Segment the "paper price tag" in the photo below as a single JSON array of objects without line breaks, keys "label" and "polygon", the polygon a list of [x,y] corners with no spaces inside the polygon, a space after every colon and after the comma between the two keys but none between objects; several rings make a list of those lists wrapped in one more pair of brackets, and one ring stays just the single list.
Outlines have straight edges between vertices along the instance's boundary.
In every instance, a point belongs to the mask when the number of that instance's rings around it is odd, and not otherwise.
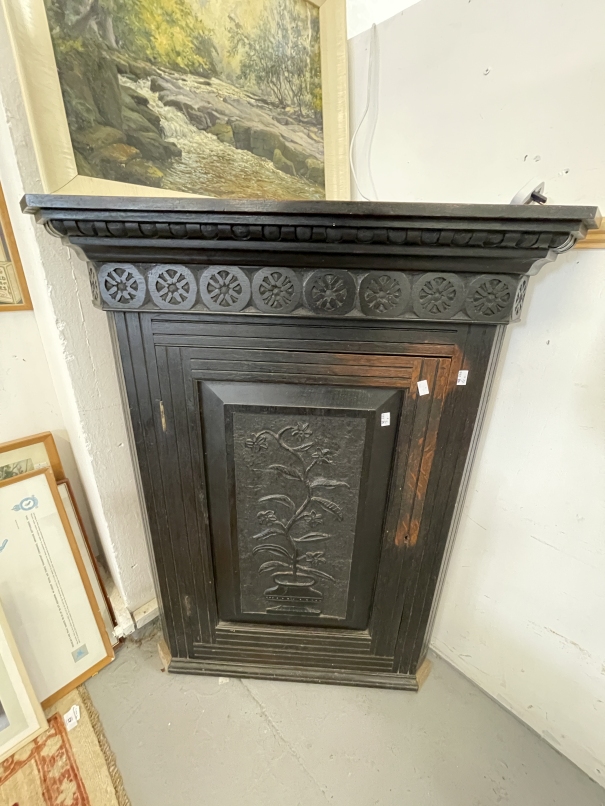
[{"label": "paper price tag", "polygon": [[64,722],[67,730],[69,731],[76,727],[80,719],[80,709],[78,705],[73,705],[71,709],[64,715]]},{"label": "paper price tag", "polygon": [[458,372],[457,381],[457,385],[459,385],[463,386],[467,384],[467,382],[469,371],[467,370],[462,370]]},{"label": "paper price tag", "polygon": [[390,424],[390,414],[391,413],[387,412],[381,414],[381,425],[382,427],[391,425]]},{"label": "paper price tag", "polygon": [[418,393],[420,397],[421,396],[428,395],[429,393],[429,388],[428,383],[426,380],[422,380],[417,382]]}]

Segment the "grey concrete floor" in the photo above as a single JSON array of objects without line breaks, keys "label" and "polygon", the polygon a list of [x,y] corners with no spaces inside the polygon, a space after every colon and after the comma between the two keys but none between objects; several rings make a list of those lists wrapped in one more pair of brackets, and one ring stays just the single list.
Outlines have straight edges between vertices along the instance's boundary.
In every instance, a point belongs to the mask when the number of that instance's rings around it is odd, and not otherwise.
[{"label": "grey concrete floor", "polygon": [[420,694],[345,687],[163,674],[154,635],[139,644],[128,643],[119,651],[116,661],[87,684],[118,762],[132,806],[320,806],[487,806],[498,804],[524,806],[605,806],[605,791],[438,657],[428,680]]}]

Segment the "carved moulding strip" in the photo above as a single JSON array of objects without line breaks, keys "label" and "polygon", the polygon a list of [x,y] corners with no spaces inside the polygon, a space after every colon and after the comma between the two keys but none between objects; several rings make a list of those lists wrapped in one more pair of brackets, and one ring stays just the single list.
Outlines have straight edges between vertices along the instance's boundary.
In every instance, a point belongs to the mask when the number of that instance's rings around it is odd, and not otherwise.
[{"label": "carved moulding strip", "polygon": [[263,225],[235,224],[225,220],[214,223],[145,221],[79,220],[55,217],[48,220],[46,226],[52,234],[73,238],[140,239],[228,241],[283,242],[337,244],[393,245],[398,246],[463,247],[479,250],[500,248],[508,250],[520,250],[558,249],[569,243],[570,233],[558,231],[553,226],[547,231],[534,230],[530,227],[511,226],[508,231],[501,228],[491,229],[488,223],[483,230],[462,229],[446,224],[424,228],[420,226],[336,226],[332,225],[296,226],[278,223]]},{"label": "carved moulding strip", "polygon": [[94,304],[105,310],[159,310],[254,314],[293,314],[297,316],[336,317],[358,317],[431,321],[509,322],[519,318],[527,285],[527,276],[441,272],[412,272],[324,270],[306,271],[282,267],[261,268],[228,266],[160,265],[109,263],[97,267],[90,263],[91,290]]}]

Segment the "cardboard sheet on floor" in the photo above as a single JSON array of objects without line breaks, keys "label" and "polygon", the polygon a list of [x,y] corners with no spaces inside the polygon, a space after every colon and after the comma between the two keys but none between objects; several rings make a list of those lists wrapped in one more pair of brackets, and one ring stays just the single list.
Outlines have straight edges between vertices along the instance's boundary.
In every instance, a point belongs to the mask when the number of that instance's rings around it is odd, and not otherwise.
[{"label": "cardboard sheet on floor", "polygon": [[113,650],[74,534],[51,469],[47,468],[18,476],[0,483],[0,600],[38,699],[46,707],[94,674],[113,659]]}]

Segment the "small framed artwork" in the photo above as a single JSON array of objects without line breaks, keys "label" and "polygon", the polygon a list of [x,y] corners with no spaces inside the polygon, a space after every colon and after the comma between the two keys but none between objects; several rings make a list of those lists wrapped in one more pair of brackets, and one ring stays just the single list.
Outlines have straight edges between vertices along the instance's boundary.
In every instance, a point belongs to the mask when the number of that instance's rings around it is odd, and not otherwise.
[{"label": "small framed artwork", "polygon": [[4,613],[0,607],[0,763],[47,729],[47,724],[42,708],[38,702]]},{"label": "small framed artwork", "polygon": [[346,9],[345,0],[124,0],[108,3],[82,0],[3,0],[45,191],[89,195],[193,195],[220,198],[271,199],[350,199]]},{"label": "small framed artwork", "polygon": [[2,188],[0,185],[0,311],[31,310],[32,305],[11,224]]},{"label": "small framed artwork", "polygon": [[21,439],[11,441],[0,445],[0,482],[32,471],[50,467],[56,480],[61,482],[65,477],[63,469],[53,436],[49,431],[38,434]]},{"label": "small framed artwork", "polygon": [[113,650],[72,528],[51,469],[46,468],[16,476],[0,483],[0,599],[37,697],[45,708],[93,675],[114,659]]}]

